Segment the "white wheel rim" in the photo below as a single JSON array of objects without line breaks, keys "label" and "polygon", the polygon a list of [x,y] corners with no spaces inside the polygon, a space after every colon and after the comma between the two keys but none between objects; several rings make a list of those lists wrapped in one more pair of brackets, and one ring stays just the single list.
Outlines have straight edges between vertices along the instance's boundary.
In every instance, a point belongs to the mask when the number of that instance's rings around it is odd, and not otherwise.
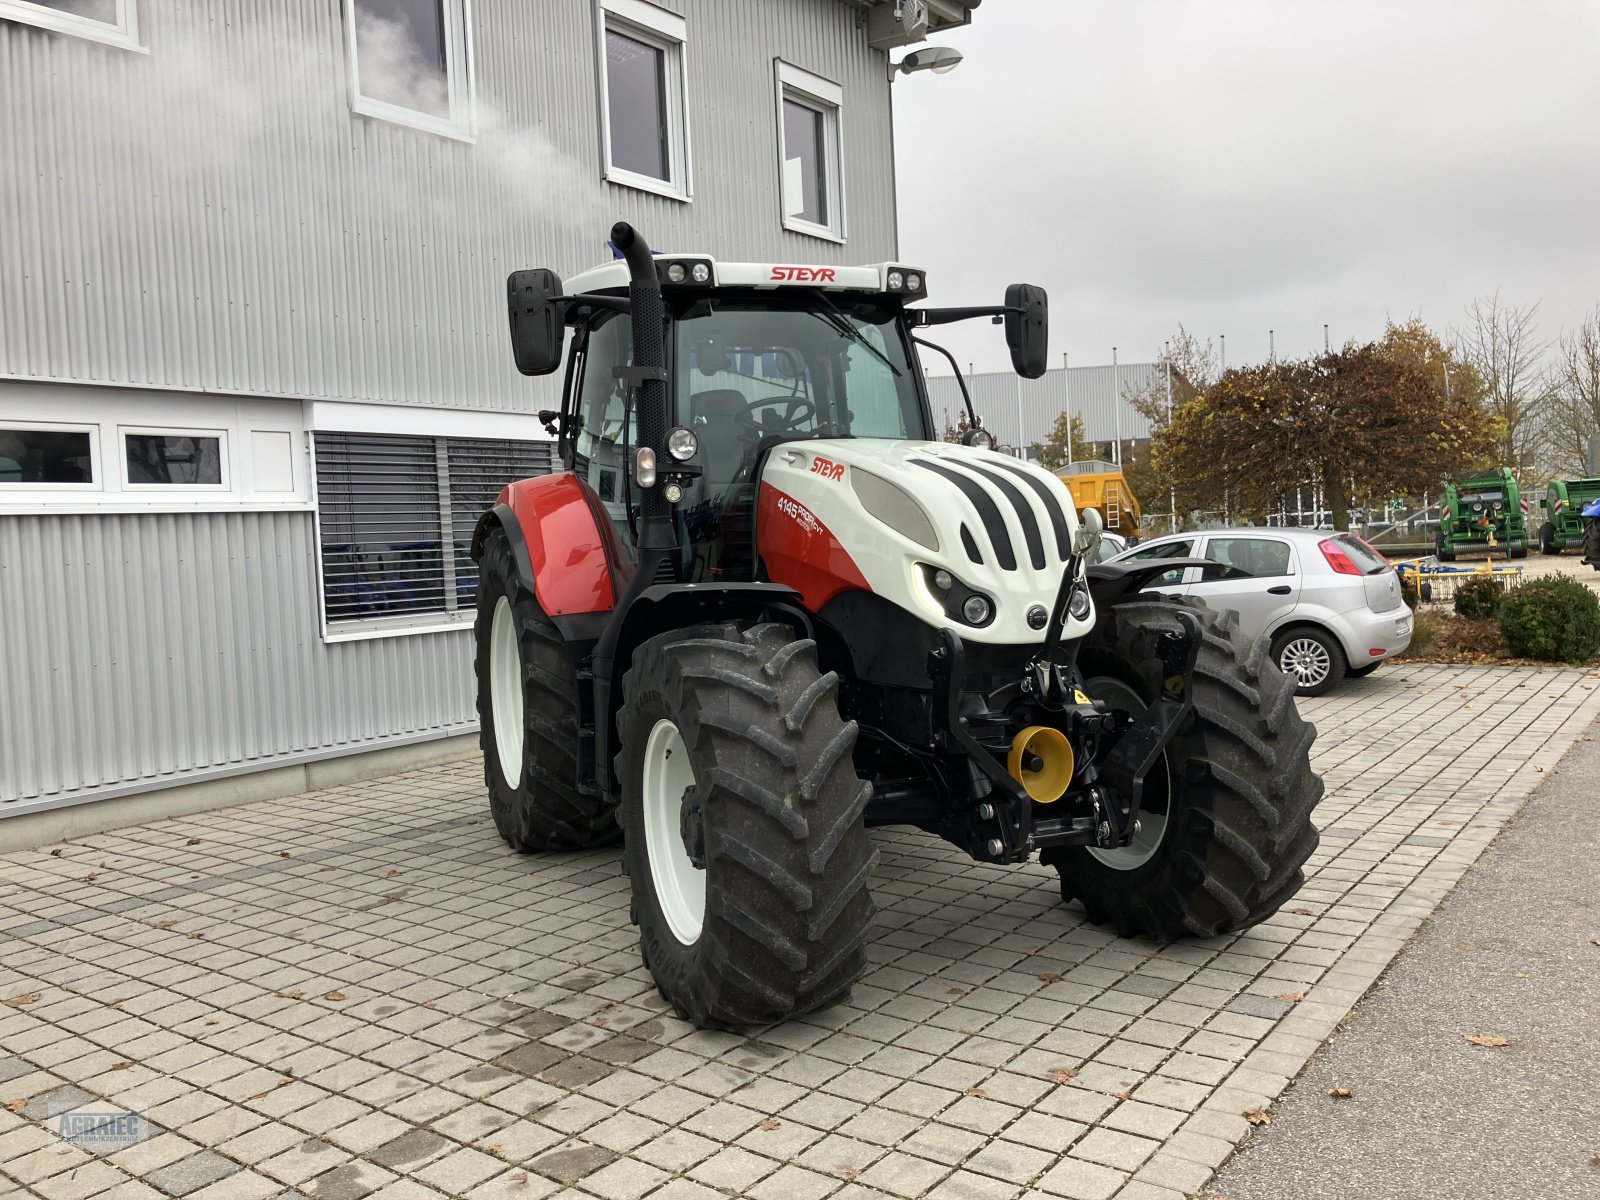
[{"label": "white wheel rim", "polygon": [[[1089,854],[1100,863],[1115,870],[1128,871],[1141,867],[1151,859],[1165,838],[1172,806],[1170,770],[1165,773],[1167,785],[1165,810],[1157,812],[1144,808],[1136,817],[1138,827],[1128,846],[1110,848],[1088,847]],[[1084,687],[1090,696],[1107,702],[1111,707],[1121,707],[1137,718],[1147,707],[1136,693],[1118,680],[1107,678],[1087,680]],[[1163,764],[1167,762],[1164,751]]]},{"label": "white wheel rim", "polygon": [[696,780],[683,737],[672,720],[660,719],[652,729],[645,747],[642,786],[642,800],[646,847],[657,902],[674,936],[685,946],[696,943],[703,927],[706,899],[706,870],[696,867],[690,859],[680,830],[683,794]]},{"label": "white wheel rim", "polygon": [[1301,687],[1315,687],[1327,679],[1331,669],[1331,658],[1327,649],[1321,642],[1311,638],[1297,638],[1286,644],[1280,656],[1280,669],[1287,675],[1293,676]]},{"label": "white wheel rim", "polygon": [[494,739],[501,772],[508,785],[514,788],[519,785],[522,776],[524,737],[524,699],[521,664],[514,613],[508,598],[502,595],[498,598],[492,619],[489,650],[490,694]]}]

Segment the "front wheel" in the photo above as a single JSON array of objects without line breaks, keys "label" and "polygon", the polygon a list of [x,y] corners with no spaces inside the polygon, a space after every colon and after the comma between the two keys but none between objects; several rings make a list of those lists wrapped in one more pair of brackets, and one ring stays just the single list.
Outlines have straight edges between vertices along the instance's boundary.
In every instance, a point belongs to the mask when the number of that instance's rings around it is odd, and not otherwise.
[{"label": "front wheel", "polygon": [[1539,536],[1539,544],[1541,553],[1545,555],[1560,555],[1562,547],[1556,543],[1556,528],[1552,522],[1546,522],[1540,527]]},{"label": "front wheel", "polygon": [[620,835],[614,803],[599,793],[592,778],[583,778],[578,756],[579,716],[577,681],[572,659],[561,636],[521,578],[505,532],[497,530],[486,539],[481,560],[475,624],[477,695],[481,747],[491,812],[501,836],[519,853],[584,849],[611,844]]},{"label": "front wheel", "polygon": [[737,1028],[776,1022],[832,1004],[845,996],[866,967],[865,946],[875,911],[867,887],[878,857],[862,821],[871,788],[855,774],[852,755],[858,727],[839,718],[835,702],[838,676],[817,670],[814,644],[782,624],[762,624],[742,631],[733,625],[698,626],[661,635],[641,645],[623,682],[624,704],[620,719],[624,855],[645,964],[676,1013],[703,1028]]},{"label": "front wheel", "polygon": [[1236,635],[1236,613],[1213,614],[1186,599],[1127,602],[1106,610],[1079,653],[1087,693],[1136,714],[1161,694],[1163,673],[1156,638],[1180,628],[1176,611],[1186,607],[1199,619],[1202,639],[1193,676],[1194,716],[1173,740],[1149,780],[1133,843],[1123,848],[1066,847],[1045,851],[1044,861],[1058,868],[1064,900],[1081,900],[1091,920],[1113,926],[1123,936],[1171,940],[1185,935],[1210,936],[1241,930],[1268,918],[1296,892],[1303,881],[1302,867],[1319,842],[1310,815],[1324,788],[1308,761],[1315,730],[1297,715],[1292,687],[1271,662],[1264,638],[1247,647]]}]

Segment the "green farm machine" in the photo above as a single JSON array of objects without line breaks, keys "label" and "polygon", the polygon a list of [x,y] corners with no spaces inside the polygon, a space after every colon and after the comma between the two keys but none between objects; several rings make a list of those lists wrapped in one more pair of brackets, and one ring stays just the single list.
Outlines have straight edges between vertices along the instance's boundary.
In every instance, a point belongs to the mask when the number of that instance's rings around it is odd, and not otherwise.
[{"label": "green farm machine", "polygon": [[1529,546],[1527,511],[1512,471],[1504,467],[1474,474],[1445,484],[1439,528],[1435,536],[1435,554],[1440,561],[1451,562],[1463,553],[1504,551],[1511,559],[1527,557]]},{"label": "green farm machine", "polygon": [[1539,532],[1539,547],[1542,554],[1555,555],[1566,549],[1583,547],[1587,522],[1582,515],[1583,509],[1600,499],[1600,478],[1552,480],[1539,503],[1543,520]]}]

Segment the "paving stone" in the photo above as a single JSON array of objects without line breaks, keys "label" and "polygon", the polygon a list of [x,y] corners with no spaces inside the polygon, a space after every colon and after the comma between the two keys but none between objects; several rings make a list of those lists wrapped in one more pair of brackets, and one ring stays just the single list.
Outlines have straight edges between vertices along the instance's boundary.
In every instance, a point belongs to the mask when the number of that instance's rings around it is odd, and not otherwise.
[{"label": "paving stone", "polygon": [[175,1197],[184,1197],[239,1171],[239,1165],[210,1150],[205,1150],[155,1170],[144,1176],[145,1181],[167,1195]]},{"label": "paving stone", "polygon": [[557,1182],[570,1185],[576,1183],[613,1162],[618,1156],[613,1152],[597,1146],[577,1145],[547,1154],[529,1163],[530,1169]]}]

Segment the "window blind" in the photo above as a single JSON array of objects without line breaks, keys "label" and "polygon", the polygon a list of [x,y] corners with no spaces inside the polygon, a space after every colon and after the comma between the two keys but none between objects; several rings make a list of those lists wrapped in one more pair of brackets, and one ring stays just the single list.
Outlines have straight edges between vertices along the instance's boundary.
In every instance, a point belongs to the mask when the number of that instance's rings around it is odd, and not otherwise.
[{"label": "window blind", "polygon": [[328,625],[453,613],[473,607],[478,571],[470,556],[471,536],[477,520],[508,481],[549,472],[552,462],[550,443],[320,431],[315,434],[323,596]]}]

